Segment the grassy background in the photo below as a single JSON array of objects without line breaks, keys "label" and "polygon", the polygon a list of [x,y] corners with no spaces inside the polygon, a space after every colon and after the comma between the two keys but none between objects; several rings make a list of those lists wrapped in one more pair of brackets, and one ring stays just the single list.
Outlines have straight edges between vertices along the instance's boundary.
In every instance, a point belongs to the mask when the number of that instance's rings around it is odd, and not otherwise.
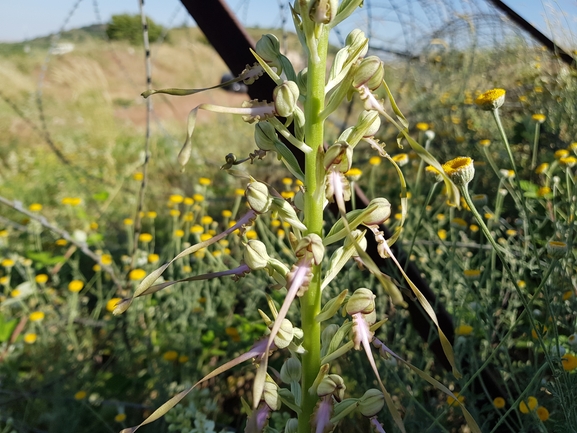
[{"label": "grassy background", "polygon": [[[65,33],[61,39],[76,44],[73,52],[47,60],[48,39],[21,44],[0,44],[0,144],[0,181],[2,197],[22,202],[25,209],[34,202],[42,204],[41,216],[89,245],[99,255],[109,255],[115,274],[124,282],[120,289],[76,247],[22,213],[3,205],[0,214],[0,275],[3,292],[0,310],[1,395],[0,426],[4,431],[118,431],[122,426],[133,425],[167,398],[248,347],[264,332],[256,308],[266,309],[265,292],[281,303],[283,294],[268,289],[272,284],[267,275],[255,273],[235,283],[228,279],[178,285],[135,303],[126,316],[113,317],[107,307],[109,299],[126,296],[137,284],[128,271],[136,267],[148,273],[202,235],[223,229],[245,207],[235,192],[243,183],[218,171],[227,152],[243,156],[253,151],[252,129],[236,117],[199,114],[193,159],[182,173],[175,160],[184,137],[187,112],[202,101],[237,107],[246,97],[218,90],[185,98],[155,97],[149,180],[144,206],[143,231],[152,235],[152,241],[139,243],[133,267],[130,263],[132,226],[124,220],[135,216],[144,143],[145,103],[139,94],[145,88],[144,61],[141,49],[123,42],[106,42],[99,27]],[[565,431],[575,419],[575,374],[564,370],[557,346],[572,352],[569,336],[575,332],[575,302],[574,205],[570,199],[576,173],[558,162],[553,152],[570,147],[575,138],[575,73],[540,48],[512,39],[505,49],[441,50],[434,47],[410,63],[388,62],[386,80],[411,124],[411,134],[422,143],[426,136],[415,125],[424,121],[436,135],[430,150],[442,161],[466,154],[479,161],[471,192],[488,194],[488,201],[482,208],[518,279],[524,282],[528,295],[534,293],[550,263],[545,250],[548,239],[565,239],[570,247],[535,303],[531,318],[516,322],[522,307],[513,287],[467,211],[448,207],[438,188],[428,197],[432,181],[418,176],[419,162],[409,153],[409,164],[403,168],[411,193],[411,209],[402,242],[455,320],[457,360],[468,365],[462,382],[444,372],[427,349],[434,336],[423,342],[416,334],[405,310],[391,310],[383,294],[378,309],[390,319],[381,334],[391,348],[462,395],[482,428],[512,409],[504,425],[511,431]],[[212,431],[209,420],[217,420],[216,430],[226,426],[242,429],[241,401],[250,389],[253,368],[244,366],[192,396],[162,421],[141,431]],[[203,87],[215,84],[227,69],[197,29],[173,29],[164,42],[153,46],[153,87]],[[459,411],[447,405],[446,397],[408,371],[387,361],[381,372],[406,420],[408,431],[467,431]],[[486,162],[479,140],[492,139],[488,152],[501,168],[510,168],[491,118],[473,105],[476,95],[495,86],[508,90],[502,114],[525,186],[537,253],[529,259],[523,249],[514,200],[498,192],[518,187],[514,181],[497,177]],[[242,256],[242,238],[234,237],[198,255],[178,261],[168,272],[171,279],[236,267]],[[507,338],[495,361],[505,386],[507,406],[502,410],[487,402],[486,392],[463,387],[507,334]],[[361,187],[385,196],[397,207],[399,188],[392,166],[371,164],[369,149],[357,151],[355,165],[362,169]],[[335,367],[347,380],[347,393],[357,395],[375,384],[359,354],[353,354]],[[289,264],[293,259],[281,222],[268,218],[259,223],[253,232]],[[296,186],[281,181],[287,173],[273,156],[250,167],[252,175],[290,193]],[[326,289],[327,296],[338,294],[343,286],[378,288],[373,280],[353,266],[344,269],[341,282]],[[538,161],[552,164],[546,175],[538,175],[529,164],[535,131],[534,113],[546,114],[547,121],[541,125]],[[348,118],[346,107],[330,120],[327,142],[336,139],[343,121],[352,124],[361,108],[356,100]],[[551,415],[547,422],[518,410],[518,402],[534,394]],[[396,148],[394,128],[384,125],[379,135],[393,156],[408,151]],[[340,431],[365,431],[361,420],[351,420]],[[280,430],[289,414],[274,414],[271,424]],[[79,294],[67,289],[73,279],[85,283]],[[60,159],[47,143],[46,135],[67,160]],[[62,204],[63,198],[80,197],[77,206]],[[464,270],[480,270],[476,279],[466,278]],[[36,310],[45,313],[43,320],[30,320]],[[541,186],[551,187],[553,195],[537,193]],[[453,218],[465,219],[466,229],[459,229]],[[282,359],[274,358],[271,365],[280,371]],[[40,96],[46,131],[37,108]],[[36,341],[26,343],[27,334],[37,335]],[[537,322],[538,338],[531,336]],[[149,254],[159,254],[158,263]]]}]

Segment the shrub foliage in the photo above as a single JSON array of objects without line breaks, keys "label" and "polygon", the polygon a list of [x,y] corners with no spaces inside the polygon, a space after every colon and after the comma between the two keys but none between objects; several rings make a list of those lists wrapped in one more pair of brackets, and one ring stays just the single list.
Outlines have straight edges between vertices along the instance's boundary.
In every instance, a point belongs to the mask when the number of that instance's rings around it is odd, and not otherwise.
[{"label": "shrub foliage", "polygon": [[[106,31],[107,36],[112,40],[126,40],[133,44],[137,44],[142,43],[142,30],[141,19],[139,15],[120,14],[122,15],[113,15],[107,26]],[[163,27],[157,24],[151,19],[147,17],[148,30],[149,34],[149,41],[154,42],[159,38],[163,31]]]}]

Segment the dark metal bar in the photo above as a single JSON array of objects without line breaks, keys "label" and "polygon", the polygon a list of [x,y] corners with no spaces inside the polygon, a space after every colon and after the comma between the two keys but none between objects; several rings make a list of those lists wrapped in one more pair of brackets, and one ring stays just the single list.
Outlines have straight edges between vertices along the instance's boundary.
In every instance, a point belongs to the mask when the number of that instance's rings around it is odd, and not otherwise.
[{"label": "dark metal bar", "polygon": [[531,35],[534,39],[538,41],[548,48],[548,50],[558,56],[565,63],[570,66],[575,67],[575,59],[569,54],[550,39],[513,10],[502,1],[500,0],[487,0],[491,3],[505,14],[510,19],[520,27]]},{"label": "dark metal bar", "polygon": [[[254,49],[255,43],[239,22],[223,0],[180,0],[211,44],[219,54],[230,70],[235,76],[239,75],[245,68],[247,64],[251,64],[256,61],[248,49]],[[264,76],[249,87],[250,98],[262,100],[271,100],[275,82]]]}]

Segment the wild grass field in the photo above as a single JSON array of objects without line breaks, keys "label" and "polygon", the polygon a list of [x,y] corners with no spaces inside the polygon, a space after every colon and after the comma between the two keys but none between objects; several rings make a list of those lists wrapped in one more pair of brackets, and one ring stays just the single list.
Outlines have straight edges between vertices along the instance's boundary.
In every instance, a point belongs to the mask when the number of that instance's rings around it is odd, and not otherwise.
[{"label": "wild grass field", "polygon": [[[254,129],[237,116],[203,112],[198,115],[190,161],[183,172],[176,160],[185,138],[187,113],[200,102],[238,107],[248,96],[217,90],[180,98],[155,94],[145,194],[141,203],[146,120],[144,59],[141,46],[105,39],[99,30],[66,33],[61,40],[75,43],[73,52],[47,58],[48,40],[0,46],[0,432],[114,432],[138,424],[166,401],[249,348],[273,326],[257,310],[279,309],[287,293],[271,271],[256,270],[235,281],[228,277],[182,282],[135,301],[123,315],[111,314],[121,299],[130,297],[147,275],[193,244],[207,242],[231,226],[247,211],[247,179],[220,170],[229,152],[243,158],[255,149]],[[384,195],[392,205],[388,228],[403,227],[398,243],[437,297],[435,308],[453,319],[448,334],[462,378],[452,374],[429,349],[439,341],[435,325],[427,336],[419,335],[407,308],[393,303],[361,258],[346,264],[322,292],[323,300],[334,299],[345,289],[367,288],[378,295],[374,308],[386,321],[375,335],[416,370],[386,353],[376,364],[391,397],[391,407],[376,412],[387,433],[399,428],[389,410],[397,410],[407,432],[473,432],[459,407],[463,403],[483,432],[577,432],[577,274],[575,241],[577,140],[576,113],[576,71],[539,46],[513,39],[504,46],[480,48],[473,52],[434,47],[410,63],[385,63],[385,79],[408,123],[408,135],[443,163],[463,155],[474,160],[474,177],[466,186],[472,201],[449,205],[442,185],[405,139],[401,149],[396,143],[398,129],[385,120],[376,135],[398,168],[364,144],[358,146],[352,167],[343,174],[352,188],[353,207],[361,203],[353,185],[358,184],[369,199]],[[256,374],[249,362],[205,382],[161,419],[140,431],[183,432],[244,431]],[[299,260],[295,231],[282,212],[261,215],[247,231],[233,234],[170,264],[162,278],[169,281],[242,267],[250,240],[260,240],[275,260],[291,265]],[[171,29],[164,41],[152,45],[153,88],[201,88],[217,84],[226,67],[198,29]],[[273,154],[238,167],[276,189],[287,203],[298,208],[303,186]],[[352,351],[330,365],[331,381],[338,375],[347,383],[339,398],[358,398],[378,384],[362,351]],[[286,379],[285,356],[277,351],[269,358],[270,375],[292,393],[293,402],[270,414],[268,431],[291,431],[286,422],[295,414],[296,381]],[[324,141],[333,144],[364,108],[356,95],[349,108],[339,108],[328,118]],[[492,111],[483,111],[475,101],[493,87],[506,90],[504,104],[498,109],[499,129]],[[362,432],[370,429],[366,414],[357,410],[339,423],[335,431]],[[400,272],[392,264],[383,269],[415,309],[420,307]],[[331,341],[345,306],[323,326],[324,344]],[[323,267],[330,264],[339,250],[327,245]],[[336,220],[326,212],[325,235]],[[296,325],[300,316],[294,307],[287,316]],[[400,170],[406,182],[406,191],[398,179]],[[298,44],[291,34],[291,51]],[[293,360],[298,348],[290,346]]]}]

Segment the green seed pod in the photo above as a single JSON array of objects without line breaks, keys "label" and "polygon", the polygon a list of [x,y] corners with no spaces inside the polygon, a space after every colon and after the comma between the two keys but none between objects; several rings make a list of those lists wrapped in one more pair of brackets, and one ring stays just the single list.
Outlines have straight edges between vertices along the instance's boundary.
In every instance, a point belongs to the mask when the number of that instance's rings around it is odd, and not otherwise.
[{"label": "green seed pod", "polygon": [[281,379],[284,383],[289,384],[292,382],[299,382],[301,378],[301,374],[302,370],[300,361],[297,358],[291,357],[286,360],[281,369],[280,374]]},{"label": "green seed pod", "polygon": [[369,289],[365,288],[358,288],[353,294],[350,298],[346,306],[347,314],[351,315],[359,313],[365,314],[369,314],[375,310],[375,302],[374,300],[376,297]]},{"label": "green seed pod", "polygon": [[261,121],[256,124],[255,129],[254,138],[258,148],[265,151],[276,151],[275,143],[278,139],[277,134],[275,128],[271,124],[266,121]]},{"label": "green seed pod", "polygon": [[369,204],[366,209],[367,213],[365,217],[362,222],[363,224],[368,226],[375,225],[379,225],[383,223],[388,220],[391,214],[391,204],[384,198],[374,198]]},{"label": "green seed pod", "polygon": [[385,403],[384,396],[380,390],[376,389],[368,389],[365,393],[359,400],[359,410],[363,416],[368,417],[372,417],[378,414],[383,407]]},{"label": "green seed pod", "polygon": [[263,183],[256,181],[251,181],[247,187],[245,194],[249,205],[251,209],[260,214],[266,213],[270,208],[272,202],[272,198],[269,194],[268,187]]},{"label": "green seed pod", "polygon": [[317,235],[312,233],[299,240],[297,245],[295,249],[295,253],[298,258],[303,257],[305,254],[310,253],[312,254],[314,264],[319,265],[324,257],[324,253],[325,249],[321,238]]},{"label": "green seed pod", "polygon": [[370,56],[364,59],[363,59],[354,74],[353,81],[353,85],[356,89],[365,84],[371,91],[377,89],[382,83],[384,76],[384,67],[382,61],[376,56]]},{"label": "green seed pod", "polygon": [[285,81],[284,83],[274,89],[273,94],[274,107],[277,114],[282,117],[289,117],[294,111],[300,94],[298,86],[294,81]]},{"label": "green seed pod", "polygon": [[270,258],[267,252],[265,244],[260,241],[256,240],[249,240],[245,248],[243,253],[243,257],[244,261],[249,268],[254,271],[255,270],[263,269],[267,267],[270,260]]}]

